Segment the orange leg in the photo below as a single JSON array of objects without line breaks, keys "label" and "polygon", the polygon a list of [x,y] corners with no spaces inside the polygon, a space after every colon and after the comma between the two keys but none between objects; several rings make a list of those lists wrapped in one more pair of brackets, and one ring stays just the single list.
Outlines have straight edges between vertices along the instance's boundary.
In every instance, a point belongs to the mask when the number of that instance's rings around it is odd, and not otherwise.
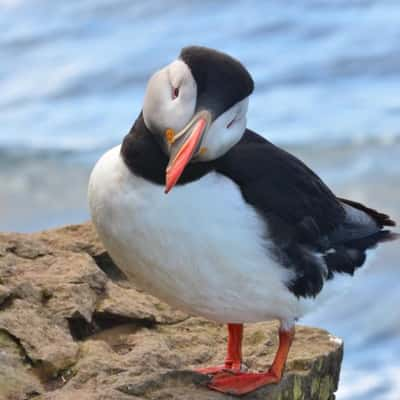
[{"label": "orange leg", "polygon": [[228,324],[228,335],[227,354],[224,365],[215,366],[197,369],[196,371],[203,374],[214,374],[228,370],[232,372],[240,372],[242,360],[242,348],[243,328],[243,324]]},{"label": "orange leg", "polygon": [[279,334],[279,346],[274,360],[272,365],[268,371],[260,373],[250,373],[234,372],[230,374],[224,373],[216,374],[208,386],[212,389],[225,393],[236,395],[242,395],[253,391],[261,387],[271,383],[277,383],[281,380],[287,358],[295,333],[294,328],[290,329],[292,330],[286,331],[280,329]]}]

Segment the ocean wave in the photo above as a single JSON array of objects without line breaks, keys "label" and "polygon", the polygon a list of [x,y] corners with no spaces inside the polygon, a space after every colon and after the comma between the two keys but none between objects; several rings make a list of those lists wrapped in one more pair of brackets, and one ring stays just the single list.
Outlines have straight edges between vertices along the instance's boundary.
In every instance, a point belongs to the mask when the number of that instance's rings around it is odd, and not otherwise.
[{"label": "ocean wave", "polygon": [[391,366],[387,364],[379,368],[379,375],[374,368],[364,369],[360,370],[359,368],[344,368],[341,374],[341,379],[338,392],[337,393],[337,398],[341,400],[363,400],[367,399],[382,400],[398,400],[400,391],[400,366]]},{"label": "ocean wave", "polygon": [[[120,140],[140,111],[146,81],[152,72],[176,56],[182,46],[193,43],[209,45],[228,51],[243,61],[255,78],[256,89],[251,101],[248,121],[251,128],[263,133],[275,142],[287,145],[318,145],[345,141],[369,141],[371,137],[379,142],[399,140],[400,106],[398,101],[400,54],[399,40],[400,27],[396,19],[397,6],[391,1],[369,2],[348,1],[343,9],[343,1],[317,2],[300,1],[282,9],[278,1],[257,3],[257,7],[248,7],[247,2],[195,4],[177,0],[171,8],[160,0],[141,3],[99,1],[71,2],[56,7],[50,0],[43,1],[39,7],[32,3],[4,0],[0,4],[0,23],[3,28],[0,43],[2,58],[0,88],[2,95],[0,101],[0,146],[19,146],[73,150],[92,150]],[[174,21],[180,21],[178,30]],[[355,19],[361,22],[354,26]]]}]

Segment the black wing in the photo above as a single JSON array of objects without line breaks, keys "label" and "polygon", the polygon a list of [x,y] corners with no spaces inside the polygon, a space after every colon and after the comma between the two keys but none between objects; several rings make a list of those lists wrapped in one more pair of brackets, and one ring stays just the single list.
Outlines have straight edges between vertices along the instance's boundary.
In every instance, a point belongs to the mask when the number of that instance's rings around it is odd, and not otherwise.
[{"label": "black wing", "polygon": [[[316,174],[297,158],[248,129],[240,142],[218,161],[217,171],[227,176],[238,184],[245,200],[255,208],[265,219],[269,237],[273,239],[276,246],[276,256],[282,264],[295,270],[297,276],[288,287],[298,296],[315,296],[322,288],[325,278],[331,277],[334,272],[352,272],[365,261],[365,249],[371,247],[371,243],[358,244],[359,249],[347,247],[347,242],[357,241],[384,231],[380,231],[381,227],[366,210],[374,211],[360,205],[357,209],[353,204],[337,198]],[[375,244],[384,238],[370,239]]]}]

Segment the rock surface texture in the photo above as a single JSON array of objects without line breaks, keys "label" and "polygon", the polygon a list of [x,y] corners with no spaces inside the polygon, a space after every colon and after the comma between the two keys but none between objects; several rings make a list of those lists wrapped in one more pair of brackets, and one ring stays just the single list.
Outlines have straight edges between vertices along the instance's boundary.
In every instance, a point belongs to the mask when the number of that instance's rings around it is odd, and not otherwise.
[{"label": "rock surface texture", "polygon": [[[0,399],[83,400],[188,399],[205,400],[234,398],[206,389],[207,378],[195,373],[190,369],[223,362],[226,343],[225,327],[197,318],[187,316],[133,287],[113,264],[98,240],[91,223],[32,234],[0,234]],[[286,373],[281,384],[264,387],[242,399],[266,399],[327,400],[333,399],[338,382],[343,350],[342,342],[322,330],[299,326],[289,359]],[[248,325],[245,329],[245,359],[247,367],[254,370],[266,369],[272,361],[277,344],[277,326],[274,322]]]}]

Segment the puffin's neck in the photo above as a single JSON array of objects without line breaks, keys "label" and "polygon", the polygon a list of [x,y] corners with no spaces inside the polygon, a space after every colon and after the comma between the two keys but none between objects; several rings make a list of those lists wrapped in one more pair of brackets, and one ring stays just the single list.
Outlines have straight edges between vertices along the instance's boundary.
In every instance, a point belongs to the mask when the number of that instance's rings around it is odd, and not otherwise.
[{"label": "puffin's neck", "polygon": [[[132,173],[156,184],[165,185],[165,173],[168,162],[168,157],[162,150],[160,144],[157,142],[156,137],[145,125],[141,112],[129,133],[124,138],[121,148],[121,155],[126,165]],[[203,162],[189,163],[185,169],[177,184],[178,185],[184,184],[198,179],[215,169],[215,161]]]}]

